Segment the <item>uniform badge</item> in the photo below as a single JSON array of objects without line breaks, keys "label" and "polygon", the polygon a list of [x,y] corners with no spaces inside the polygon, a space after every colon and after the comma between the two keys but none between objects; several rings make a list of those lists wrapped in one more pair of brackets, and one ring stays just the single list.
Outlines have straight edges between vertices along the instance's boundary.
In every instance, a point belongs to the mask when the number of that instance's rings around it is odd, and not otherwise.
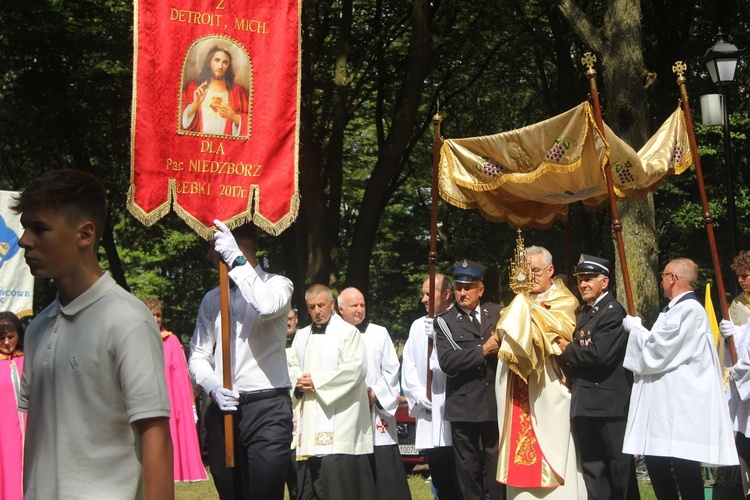
[{"label": "uniform badge", "polygon": [[591,341],[590,337],[591,333],[590,331],[586,332],[582,330],[579,334],[580,339],[579,340],[579,345],[583,346],[587,345],[591,343]]}]

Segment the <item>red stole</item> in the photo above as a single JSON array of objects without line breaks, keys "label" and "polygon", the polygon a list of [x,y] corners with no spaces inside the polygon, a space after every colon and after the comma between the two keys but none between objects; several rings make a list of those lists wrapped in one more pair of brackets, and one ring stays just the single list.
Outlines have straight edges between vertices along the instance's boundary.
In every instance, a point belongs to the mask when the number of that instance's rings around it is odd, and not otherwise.
[{"label": "red stole", "polygon": [[511,385],[511,425],[510,434],[511,440],[509,448],[510,453],[507,484],[517,487],[528,488],[535,488],[542,487],[541,481],[542,473],[542,461],[543,455],[538,443],[532,424],[529,402],[529,386],[525,383],[515,374],[511,372],[508,377]]}]

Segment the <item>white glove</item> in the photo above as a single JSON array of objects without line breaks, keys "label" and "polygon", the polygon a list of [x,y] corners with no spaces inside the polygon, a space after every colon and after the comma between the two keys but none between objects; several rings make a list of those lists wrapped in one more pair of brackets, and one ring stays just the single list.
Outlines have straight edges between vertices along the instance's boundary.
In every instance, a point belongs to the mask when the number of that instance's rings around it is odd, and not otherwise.
[{"label": "white glove", "polygon": [[429,338],[434,339],[435,335],[434,330],[434,318],[426,317],[425,316],[424,322],[425,332]]},{"label": "white glove", "polygon": [[192,406],[193,410],[194,423],[197,424],[199,419],[199,418],[196,406],[194,405]]},{"label": "white glove", "polygon": [[221,254],[223,260],[227,265],[231,266],[234,262],[236,258],[243,255],[237,244],[235,239],[228,227],[219,220],[215,218],[214,223],[218,230],[214,234],[215,250]]},{"label": "white glove", "polygon": [[739,329],[732,321],[726,320],[722,320],[719,324],[719,328],[721,333],[724,338],[733,337]]},{"label": "white glove", "polygon": [[231,390],[220,386],[211,393],[213,400],[223,412],[232,412],[237,410],[238,404],[238,398],[239,394],[234,392]]},{"label": "white glove", "polygon": [[426,398],[421,398],[418,403],[420,405],[429,411],[433,410],[432,409],[432,402],[425,397]]},{"label": "white glove", "polygon": [[636,316],[632,316],[628,315],[623,320],[623,326],[626,332],[631,332],[632,329],[642,328],[642,322],[640,317]]}]

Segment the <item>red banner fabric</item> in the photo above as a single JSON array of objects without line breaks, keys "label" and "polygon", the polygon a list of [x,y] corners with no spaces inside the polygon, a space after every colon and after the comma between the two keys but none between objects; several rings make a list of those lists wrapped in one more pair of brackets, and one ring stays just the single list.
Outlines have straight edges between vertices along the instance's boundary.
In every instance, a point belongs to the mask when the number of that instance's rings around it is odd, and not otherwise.
[{"label": "red banner fabric", "polygon": [[298,162],[300,63],[300,0],[254,0],[250,3],[231,0],[190,1],[164,0],[135,0],[135,44],[132,126],[131,183],[128,195],[128,210],[145,225],[152,225],[172,208],[195,230],[205,237],[211,236],[214,218],[224,221],[231,227],[250,221],[271,234],[279,234],[295,220],[299,205],[298,182]]}]

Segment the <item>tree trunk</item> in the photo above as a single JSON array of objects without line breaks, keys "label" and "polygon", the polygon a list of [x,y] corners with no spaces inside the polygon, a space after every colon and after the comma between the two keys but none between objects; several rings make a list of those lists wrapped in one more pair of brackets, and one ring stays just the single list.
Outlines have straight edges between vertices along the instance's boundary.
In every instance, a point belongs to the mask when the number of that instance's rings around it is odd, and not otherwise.
[{"label": "tree trunk", "polygon": [[412,32],[407,72],[398,102],[394,107],[397,111],[387,138],[380,151],[378,160],[366,188],[353,234],[347,271],[347,284],[359,288],[366,297],[369,284],[369,270],[378,227],[379,220],[390,197],[391,186],[396,176],[415,123],[426,76],[429,72],[432,58],[432,35],[429,28],[429,2],[425,0],[415,0],[412,13]]},{"label": "tree trunk", "polygon": [[296,248],[286,253],[296,253],[299,270],[299,275],[306,278],[305,282],[309,284],[323,284],[328,285],[331,266],[329,250],[330,246],[325,196],[325,188],[322,172],[319,148],[315,141],[314,129],[316,125],[313,109],[313,89],[314,83],[313,64],[309,57],[313,50],[306,50],[306,45],[314,43],[306,36],[303,40],[300,133],[299,182],[301,199],[299,215],[294,225],[294,239],[285,240],[286,244],[294,244]]},{"label": "tree trunk", "polygon": [[[573,0],[559,0],[558,5],[562,13],[581,40],[598,54],[598,66],[601,70],[602,80],[598,83],[603,90],[603,112],[605,121],[617,135],[626,141],[636,150],[644,144],[648,137],[648,113],[644,103],[647,97],[643,85],[645,70],[641,40],[640,0],[610,0],[606,5],[602,28],[595,28],[589,19]],[[656,278],[658,271],[658,241],[655,225],[653,197],[650,195],[643,201],[629,200],[618,202],[618,208],[623,225],[622,235],[625,247],[631,287],[637,313],[649,321],[656,317],[659,298]],[[625,298],[623,280],[617,280],[617,294],[621,301]],[[617,268],[621,268],[618,255]]]}]

